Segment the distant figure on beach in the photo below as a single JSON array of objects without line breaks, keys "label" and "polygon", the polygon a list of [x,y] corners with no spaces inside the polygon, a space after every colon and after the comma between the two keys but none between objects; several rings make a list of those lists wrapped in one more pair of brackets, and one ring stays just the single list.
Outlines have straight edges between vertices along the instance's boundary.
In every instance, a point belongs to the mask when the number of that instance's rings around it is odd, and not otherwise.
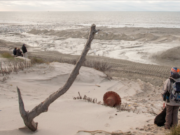
[{"label": "distant figure on beach", "polygon": [[165,81],[162,95],[163,97],[163,99],[166,103],[166,115],[165,119],[166,121],[165,125],[165,129],[170,129],[170,127],[172,127],[177,126],[178,122],[178,112],[180,104],[180,75],[177,73],[180,71],[177,67],[173,67],[172,66],[170,74],[171,72],[171,74],[169,78]]},{"label": "distant figure on beach", "polygon": [[17,48],[15,47],[13,51],[13,55],[16,56],[17,54]]},{"label": "distant figure on beach", "polygon": [[26,59],[28,57],[27,53],[27,49],[24,43],[22,47],[23,55]]},{"label": "distant figure on beach", "polygon": [[17,48],[16,55],[18,56],[22,56],[23,58],[22,50],[21,52],[20,48]]}]

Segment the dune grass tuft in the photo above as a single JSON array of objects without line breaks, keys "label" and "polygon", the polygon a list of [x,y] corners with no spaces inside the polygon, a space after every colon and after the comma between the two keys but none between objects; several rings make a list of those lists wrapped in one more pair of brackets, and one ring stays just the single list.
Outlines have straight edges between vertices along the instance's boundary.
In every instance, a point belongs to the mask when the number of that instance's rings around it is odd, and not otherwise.
[{"label": "dune grass tuft", "polygon": [[34,64],[39,64],[46,63],[43,59],[35,57],[31,57],[30,60],[31,58],[31,63]]},{"label": "dune grass tuft", "polygon": [[94,68],[95,69],[103,72],[111,70],[112,66],[108,64],[109,63],[102,61],[98,61],[92,60],[90,61],[86,61],[84,64],[84,66]]},{"label": "dune grass tuft", "polygon": [[2,54],[1,52],[1,57],[11,59],[15,58],[11,55],[11,54],[7,52],[3,52]]},{"label": "dune grass tuft", "polygon": [[166,134],[169,135],[180,135],[180,125],[179,125],[176,127],[171,128],[170,133]]}]

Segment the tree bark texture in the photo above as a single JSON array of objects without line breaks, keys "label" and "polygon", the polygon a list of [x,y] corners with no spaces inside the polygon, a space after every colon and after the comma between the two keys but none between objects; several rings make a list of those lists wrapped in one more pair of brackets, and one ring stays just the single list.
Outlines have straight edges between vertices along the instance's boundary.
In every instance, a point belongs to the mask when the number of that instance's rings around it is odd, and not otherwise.
[{"label": "tree bark texture", "polygon": [[35,107],[29,112],[25,110],[23,100],[21,96],[21,93],[19,88],[17,88],[19,103],[19,108],[21,116],[23,119],[25,124],[30,130],[35,131],[37,130],[38,123],[36,123],[32,120],[39,115],[44,112],[47,112],[48,110],[49,105],[55,101],[58,98],[65,93],[66,93],[73,83],[79,73],[79,71],[81,67],[85,60],[85,58],[87,54],[90,49],[92,40],[93,40],[95,35],[99,30],[96,30],[96,26],[93,24],[90,29],[90,31],[89,36],[83,51],[80,57],[80,58],[76,64],[76,65],[73,70],[64,86],[57,91],[52,94],[46,99],[41,103]]}]

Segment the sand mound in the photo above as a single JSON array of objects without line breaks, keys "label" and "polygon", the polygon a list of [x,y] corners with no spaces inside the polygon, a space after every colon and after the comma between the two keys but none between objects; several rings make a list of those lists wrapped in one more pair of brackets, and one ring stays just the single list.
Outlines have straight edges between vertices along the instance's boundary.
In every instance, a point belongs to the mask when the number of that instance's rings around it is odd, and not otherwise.
[{"label": "sand mound", "polygon": [[159,62],[161,64],[175,66],[180,66],[179,59],[180,61],[180,47],[177,47],[173,48],[161,53],[154,56],[152,57]]},{"label": "sand mound", "polygon": [[[39,73],[37,74],[41,75],[37,77],[35,74],[38,72],[38,68],[37,71],[31,74],[34,74],[27,78],[24,74],[24,76],[20,76],[22,77],[20,78],[28,81],[32,81],[42,83],[46,83],[57,84],[66,82],[70,75],[74,67],[74,65],[70,64],[54,62],[52,63],[50,63],[49,68],[43,71],[39,71]],[[97,70],[85,67],[82,67],[82,70],[80,70],[80,74],[77,77],[75,81],[75,82],[80,83],[98,83],[102,81],[106,76],[106,75],[101,72],[97,71]]]}]

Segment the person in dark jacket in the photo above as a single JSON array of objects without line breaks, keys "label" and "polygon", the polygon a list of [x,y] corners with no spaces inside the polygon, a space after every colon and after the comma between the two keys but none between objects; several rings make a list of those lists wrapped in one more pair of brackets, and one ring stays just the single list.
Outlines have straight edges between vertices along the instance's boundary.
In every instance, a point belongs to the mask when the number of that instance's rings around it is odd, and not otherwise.
[{"label": "person in dark jacket", "polygon": [[27,49],[24,43],[22,47],[23,55],[26,59],[27,57]]},{"label": "person in dark jacket", "polygon": [[23,57],[22,51],[18,48],[17,47],[16,55],[18,56],[22,56]]},{"label": "person in dark jacket", "polygon": [[171,74],[169,78],[165,81],[163,90],[162,95],[164,99],[165,97],[166,105],[166,118],[165,129],[170,129],[171,126],[177,126],[178,122],[178,112],[180,104],[180,102],[176,100],[172,99],[174,98],[173,94],[174,94],[173,90],[175,86],[173,85],[176,81],[176,84],[177,82],[176,89],[178,89],[180,81],[180,75],[178,74],[179,70],[177,67],[172,67],[171,70]]},{"label": "person in dark jacket", "polygon": [[17,48],[15,47],[13,51],[13,55],[16,56],[17,54]]}]

